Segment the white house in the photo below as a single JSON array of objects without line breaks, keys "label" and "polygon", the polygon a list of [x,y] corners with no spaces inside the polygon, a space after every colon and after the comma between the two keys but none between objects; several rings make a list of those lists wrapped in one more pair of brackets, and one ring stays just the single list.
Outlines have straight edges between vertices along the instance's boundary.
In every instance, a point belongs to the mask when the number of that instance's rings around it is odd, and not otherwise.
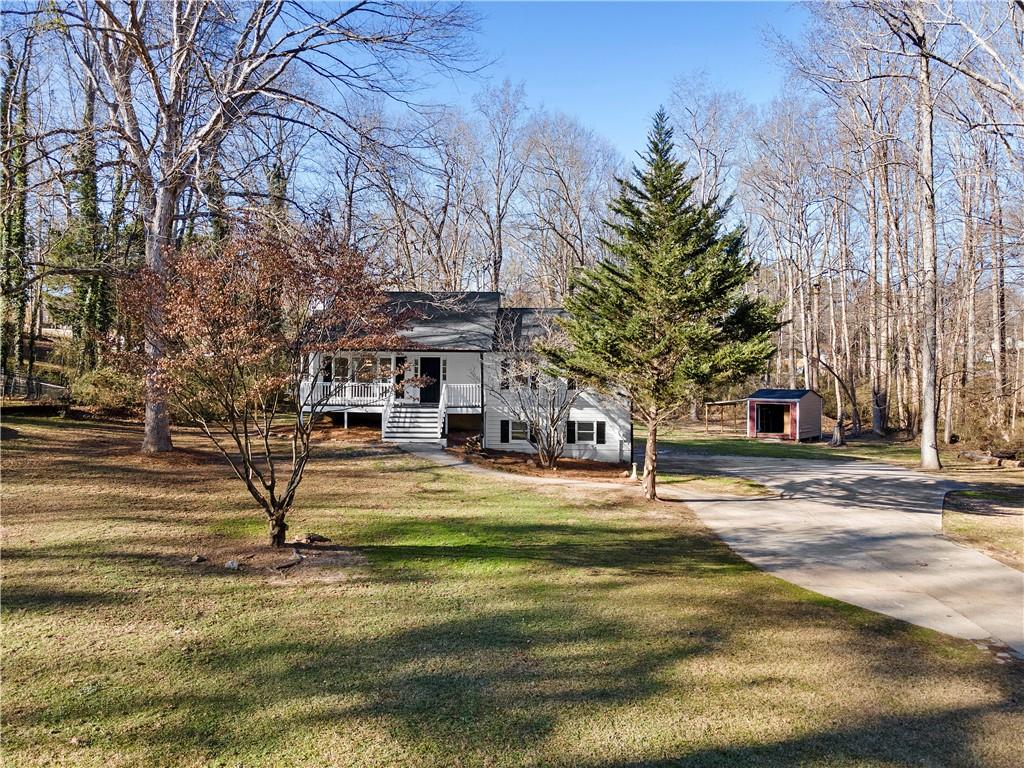
[{"label": "white house", "polygon": [[[380,427],[385,442],[435,442],[446,446],[449,430],[482,434],[486,449],[532,453],[525,424],[515,418],[503,404],[502,389],[530,384],[509,381],[503,374],[502,330],[528,338],[553,311],[502,307],[500,292],[431,293],[395,292],[389,294],[391,308],[408,318],[399,335],[408,342],[402,349],[337,352],[332,355],[311,355],[300,395],[307,410],[312,402],[324,413],[340,413],[346,426],[354,419]],[[628,404],[621,399],[587,390],[579,392],[564,424],[567,440],[563,456],[627,463],[631,455],[631,424]],[[402,383],[412,378],[422,386]]]}]

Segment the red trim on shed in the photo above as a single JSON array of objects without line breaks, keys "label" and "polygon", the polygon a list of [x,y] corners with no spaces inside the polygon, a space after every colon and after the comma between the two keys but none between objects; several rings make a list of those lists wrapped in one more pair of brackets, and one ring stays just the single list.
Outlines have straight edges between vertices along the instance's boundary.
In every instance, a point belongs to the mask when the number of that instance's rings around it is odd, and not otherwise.
[{"label": "red trim on shed", "polygon": [[[797,408],[799,407],[799,401],[758,400],[748,400],[748,436],[757,437],[773,437],[785,440],[798,440],[797,432],[798,426]],[[764,405],[775,406],[785,405],[786,409],[783,430],[779,432],[767,432],[758,430],[757,413],[757,408]]]}]

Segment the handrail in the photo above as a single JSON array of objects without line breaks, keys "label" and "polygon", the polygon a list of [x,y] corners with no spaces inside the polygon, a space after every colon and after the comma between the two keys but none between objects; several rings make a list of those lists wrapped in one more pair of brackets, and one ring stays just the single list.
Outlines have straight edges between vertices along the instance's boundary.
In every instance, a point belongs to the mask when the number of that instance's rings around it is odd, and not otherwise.
[{"label": "handrail", "polygon": [[442,382],[439,399],[437,415],[437,426],[436,433],[439,441],[444,435],[444,424],[447,407],[447,383]]},{"label": "handrail", "polygon": [[389,419],[395,400],[395,393],[393,388],[392,388],[386,401],[382,415],[381,428],[382,426],[382,434],[387,430]]}]

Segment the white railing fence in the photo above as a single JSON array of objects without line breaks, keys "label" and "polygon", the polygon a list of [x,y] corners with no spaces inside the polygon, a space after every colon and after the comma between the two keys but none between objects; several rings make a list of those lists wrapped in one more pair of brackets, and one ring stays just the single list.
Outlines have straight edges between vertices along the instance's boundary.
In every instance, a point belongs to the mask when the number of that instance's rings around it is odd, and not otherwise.
[{"label": "white railing fence", "polygon": [[302,382],[300,396],[304,407],[314,407],[318,405],[383,405],[388,400],[393,398],[393,385],[389,382],[327,382],[319,381],[312,384],[307,380]]},{"label": "white railing fence", "polygon": [[446,383],[443,387],[447,394],[446,403],[448,407],[478,407],[480,404],[480,385],[471,383]]}]

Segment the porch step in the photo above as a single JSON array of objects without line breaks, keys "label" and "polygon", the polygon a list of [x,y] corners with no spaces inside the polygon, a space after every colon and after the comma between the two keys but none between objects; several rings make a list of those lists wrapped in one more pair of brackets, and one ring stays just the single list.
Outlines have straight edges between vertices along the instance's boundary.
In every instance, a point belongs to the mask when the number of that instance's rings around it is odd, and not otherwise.
[{"label": "porch step", "polygon": [[438,405],[434,404],[395,404],[389,414],[388,420],[383,429],[382,439],[387,442],[436,443],[440,438],[437,427]]}]

